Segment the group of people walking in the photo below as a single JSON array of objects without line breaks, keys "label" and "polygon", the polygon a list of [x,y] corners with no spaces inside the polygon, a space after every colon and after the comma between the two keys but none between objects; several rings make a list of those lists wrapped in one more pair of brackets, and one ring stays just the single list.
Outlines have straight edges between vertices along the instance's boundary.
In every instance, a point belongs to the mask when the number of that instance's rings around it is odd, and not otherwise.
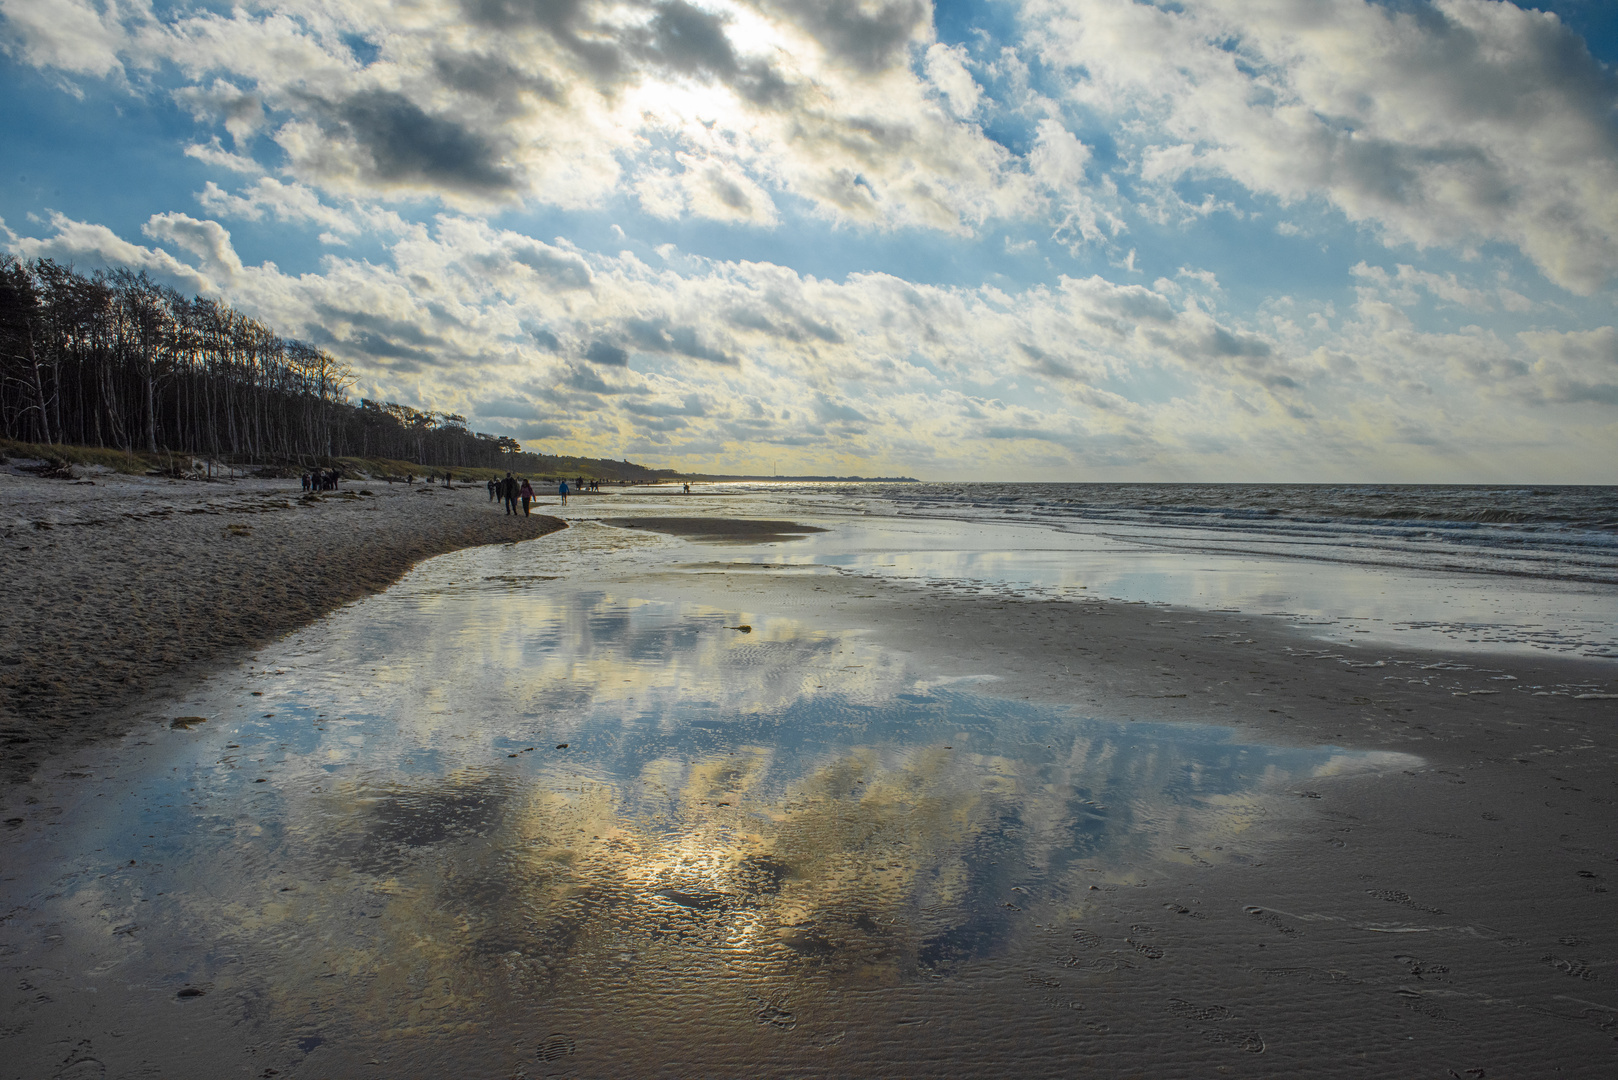
[{"label": "group of people walking", "polygon": [[[507,515],[520,513],[528,516],[531,505],[537,503],[537,496],[529,480],[525,478],[516,478],[509,471],[502,480],[490,479],[487,483],[490,502],[499,501],[505,505]],[[558,484],[558,493],[561,504],[565,506],[571,489],[565,478]],[[584,482],[581,478],[579,489],[583,489]]]},{"label": "group of people walking", "polygon": [[302,474],[302,491],[307,492],[337,490],[341,475],[337,470],[323,470],[317,469]]}]

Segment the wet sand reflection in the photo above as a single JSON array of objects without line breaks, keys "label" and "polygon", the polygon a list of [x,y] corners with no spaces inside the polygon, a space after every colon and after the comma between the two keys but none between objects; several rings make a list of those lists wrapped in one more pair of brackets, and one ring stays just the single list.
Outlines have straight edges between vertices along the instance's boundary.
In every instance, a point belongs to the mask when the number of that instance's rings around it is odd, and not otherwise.
[{"label": "wet sand reflection", "polygon": [[[1387,764],[1368,755],[1240,744],[1226,728],[1116,723],[989,695],[977,681],[940,681],[856,636],[808,632],[790,621],[578,591],[529,589],[378,597],[288,645],[274,669],[211,702],[214,713],[254,716],[201,734],[196,762],[142,788],[139,821],[108,817],[91,843],[110,867],[158,853],[174,871],[161,896],[134,897],[107,879],[78,878],[63,908],[107,913],[78,924],[79,949],[132,978],[203,988],[198,1007],[263,1039],[275,1068],[306,1061],[336,1075],[383,1059],[414,1071],[566,1067],[608,1073],[654,1058],[710,1068],[781,1058],[772,1033],[808,1030],[800,1049],[833,1044],[865,1015],[903,1016],[958,996],[964,974],[1016,951],[1018,941],[1069,918],[1093,884],[1124,878],[1155,862],[1236,860],[1252,792],[1329,771]],[[138,906],[140,930],[109,951],[105,929]]]}]

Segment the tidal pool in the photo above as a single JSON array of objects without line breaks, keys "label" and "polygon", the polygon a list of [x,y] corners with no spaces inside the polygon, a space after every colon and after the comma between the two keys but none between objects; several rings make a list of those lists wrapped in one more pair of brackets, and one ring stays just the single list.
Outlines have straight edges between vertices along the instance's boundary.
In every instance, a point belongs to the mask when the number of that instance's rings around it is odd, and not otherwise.
[{"label": "tidal pool", "polygon": [[1067,967],[1106,972],[1128,963],[1073,924],[1087,891],[1178,867],[1258,860],[1240,841],[1264,793],[1305,788],[1318,775],[1409,763],[1403,756],[1248,744],[1216,725],[1126,723],[993,695],[993,681],[925,670],[864,637],[693,602],[655,601],[537,569],[536,544],[435,559],[389,593],[347,608],[174,707],[178,725],[125,763],[113,757],[56,787],[32,822],[8,837],[4,955],[26,988],[7,1014],[8,1075],[500,1075],[745,1075],[886,1070],[927,1057],[995,1072],[976,1025],[1001,1023],[974,993],[1038,945]]}]

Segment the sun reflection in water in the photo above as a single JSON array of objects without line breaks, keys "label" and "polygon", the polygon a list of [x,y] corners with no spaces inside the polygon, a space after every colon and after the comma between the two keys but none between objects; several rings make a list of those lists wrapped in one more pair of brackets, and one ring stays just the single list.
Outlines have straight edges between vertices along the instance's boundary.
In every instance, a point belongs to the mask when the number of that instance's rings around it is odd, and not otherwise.
[{"label": "sun reflection in water", "polygon": [[[107,819],[98,842],[112,865],[147,855],[142,839],[162,831],[175,885],[142,906],[138,949],[244,1001],[240,1020],[339,1039],[411,1044],[418,1069],[495,1030],[534,1040],[546,1016],[637,1017],[636,1040],[682,1039],[739,1011],[763,1032],[793,1029],[812,1015],[828,1040],[865,1010],[900,1010],[927,986],[939,994],[1075,917],[1091,887],[1161,867],[1249,859],[1240,844],[1260,792],[1328,773],[1390,766],[1395,756],[1242,744],[1221,727],[1113,723],[1064,709],[994,698],[973,684],[941,679],[860,638],[747,614],[753,633],[737,633],[738,612],[693,605],[626,601],[606,589],[422,590],[355,606],[274,656],[253,690],[221,690],[216,716],[249,699],[256,718],[207,736],[240,744],[148,784],[133,822]],[[117,920],[131,904],[111,879],[81,881],[72,903]]]}]

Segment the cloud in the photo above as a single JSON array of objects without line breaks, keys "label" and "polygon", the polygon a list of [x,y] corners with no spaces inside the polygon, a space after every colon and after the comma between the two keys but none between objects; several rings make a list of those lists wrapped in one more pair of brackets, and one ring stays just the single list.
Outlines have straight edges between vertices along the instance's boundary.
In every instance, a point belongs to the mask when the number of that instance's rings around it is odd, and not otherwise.
[{"label": "cloud", "polygon": [[261,177],[241,195],[228,194],[212,181],[207,181],[203,192],[198,195],[198,202],[211,214],[251,221],[261,221],[267,216],[281,222],[306,224],[325,229],[336,234],[351,235],[360,231],[361,224],[353,215],[323,204],[316,192],[300,184],[285,184],[271,177]]},{"label": "cloud", "polygon": [[976,111],[982,98],[982,90],[968,68],[969,55],[964,47],[934,43],[927,50],[925,57],[925,68],[929,79],[946,99],[952,112],[959,117],[969,117]]},{"label": "cloud", "polygon": [[511,195],[517,181],[513,171],[500,161],[500,154],[489,137],[446,118],[429,115],[403,94],[373,89],[352,96],[331,110],[343,130],[369,158],[368,173],[384,186],[428,188],[480,195]]},{"label": "cloud", "polygon": [[128,46],[125,34],[114,13],[109,19],[84,0],[2,0],[0,10],[5,16],[4,38],[0,42],[6,51],[37,67],[47,67],[74,74],[98,76],[121,75],[125,69],[119,53]]},{"label": "cloud", "polygon": [[1618,329],[1607,326],[1591,331],[1559,332],[1526,332],[1518,336],[1538,358],[1532,369],[1541,400],[1558,403],[1583,403],[1618,406]]},{"label": "cloud", "polygon": [[[462,211],[522,201],[571,208],[600,206],[628,181],[651,213],[773,228],[782,196],[789,195],[827,221],[879,229],[936,229],[964,236],[994,217],[1027,215],[1043,204],[1024,164],[969,119],[977,92],[960,49],[927,52],[932,34],[927,0],[836,0],[818,4],[726,2],[703,7],[680,0],[423,0],[405,21],[359,5],[340,6],[339,27],[278,2],[220,13],[184,7],[115,6],[90,14],[106,46],[95,64],[47,47],[44,29],[19,46],[28,62],[81,76],[135,69],[184,80],[170,92],[204,123],[219,123],[234,142],[236,156],[202,142],[192,156],[223,168],[247,170],[245,148],[267,134],[284,157],[283,173],[328,195],[370,199],[434,198]],[[350,45],[355,39],[375,43],[361,63]],[[32,0],[4,0],[37,12]],[[925,74],[909,63],[925,55]]]},{"label": "cloud", "polygon": [[143,227],[143,233],[155,239],[168,242],[189,252],[198,258],[204,271],[211,275],[220,286],[227,287],[242,276],[243,264],[232,246],[229,232],[216,222],[208,220],[199,220],[180,213],[167,213],[152,216]]},{"label": "cloud", "polygon": [[9,232],[11,253],[22,259],[47,258],[82,268],[122,268],[149,273],[160,280],[172,283],[183,291],[202,294],[218,293],[218,286],[208,276],[163,250],[148,248],[125,241],[105,226],[74,220],[54,211],[49,218],[52,235],[40,238],[20,236]]},{"label": "cloud", "polygon": [[1608,195],[1618,184],[1618,132],[1613,123],[1615,80],[1555,16],[1486,0],[1455,0],[1387,6],[1352,0],[1334,4],[1195,0],[1163,8],[1120,0],[1031,0],[1022,13],[1032,42],[1045,62],[1068,74],[1071,105],[1123,122],[1132,137],[1142,179],[1166,184],[1200,175],[1222,175],[1285,203],[1317,197],[1400,244],[1463,247],[1498,240],[1519,247],[1554,283],[1586,295],[1618,273],[1618,204]]},{"label": "cloud", "polygon": [[613,367],[627,367],[629,356],[628,352],[622,348],[603,340],[598,339],[590,344],[583,356],[592,363]]},{"label": "cloud", "polygon": [[802,3],[791,0],[764,0],[763,8],[801,25],[834,58],[865,74],[874,74],[897,63],[907,46],[922,35],[930,20],[932,6],[925,0],[819,0],[813,3]]},{"label": "cloud", "polygon": [[262,101],[258,94],[243,91],[226,80],[216,79],[210,87],[192,86],[181,87],[173,93],[177,101],[188,107],[199,121],[220,119],[237,146],[245,144],[266,122]]}]

